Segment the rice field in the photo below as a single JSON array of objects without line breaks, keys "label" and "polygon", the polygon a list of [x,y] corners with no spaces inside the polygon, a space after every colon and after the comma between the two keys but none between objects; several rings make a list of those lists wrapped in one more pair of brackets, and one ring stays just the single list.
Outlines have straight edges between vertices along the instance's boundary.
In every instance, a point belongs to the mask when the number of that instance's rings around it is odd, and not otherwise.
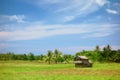
[{"label": "rice field", "polygon": [[47,64],[40,63],[37,61],[31,61],[33,62],[25,61],[0,61],[0,80],[120,80],[120,64],[118,63],[94,63],[92,68],[76,68],[75,69],[74,64],[49,64],[51,65]]}]

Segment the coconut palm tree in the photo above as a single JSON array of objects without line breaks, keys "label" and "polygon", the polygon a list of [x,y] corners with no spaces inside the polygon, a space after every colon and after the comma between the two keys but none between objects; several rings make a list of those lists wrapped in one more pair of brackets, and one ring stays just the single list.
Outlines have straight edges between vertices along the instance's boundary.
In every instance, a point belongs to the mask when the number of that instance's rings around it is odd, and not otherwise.
[{"label": "coconut palm tree", "polygon": [[57,64],[59,56],[60,56],[59,52],[56,48],[54,52],[55,60],[56,65]]},{"label": "coconut palm tree", "polygon": [[49,50],[47,55],[48,57],[48,62],[50,65],[52,58],[52,54],[53,54],[51,50]]}]

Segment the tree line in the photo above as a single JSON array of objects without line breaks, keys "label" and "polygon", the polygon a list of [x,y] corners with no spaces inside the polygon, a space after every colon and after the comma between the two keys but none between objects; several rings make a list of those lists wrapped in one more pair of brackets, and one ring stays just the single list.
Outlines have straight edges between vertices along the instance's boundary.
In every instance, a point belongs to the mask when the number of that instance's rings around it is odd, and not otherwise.
[{"label": "tree line", "polygon": [[110,45],[108,45],[103,48],[101,50],[99,46],[96,46],[94,50],[89,50],[91,51],[85,50],[81,51],[76,53],[77,54],[71,55],[73,54],[64,54],[60,51],[56,49],[52,52],[51,50],[48,50],[47,54],[33,55],[35,54],[31,52],[27,54],[17,54],[9,52],[7,53],[2,54],[1,52],[0,56],[0,60],[30,60],[28,61],[38,60],[42,62],[46,62],[50,64],[53,63],[57,64],[58,63],[69,63],[73,62],[73,61],[76,56],[82,56],[80,55],[85,56],[86,56],[91,60],[94,62],[96,61],[101,62],[119,62],[120,64],[120,49],[116,50],[112,50]]}]

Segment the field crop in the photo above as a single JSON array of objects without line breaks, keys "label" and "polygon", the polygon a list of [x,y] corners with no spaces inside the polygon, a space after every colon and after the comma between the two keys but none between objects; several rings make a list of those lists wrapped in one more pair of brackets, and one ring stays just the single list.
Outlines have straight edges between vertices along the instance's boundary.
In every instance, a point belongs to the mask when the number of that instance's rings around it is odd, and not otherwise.
[{"label": "field crop", "polygon": [[120,64],[118,63],[94,63],[92,68],[76,68],[75,69],[74,64],[49,64],[51,65],[47,64],[43,64],[36,61],[28,62],[30,61],[0,61],[0,80],[120,80]]}]

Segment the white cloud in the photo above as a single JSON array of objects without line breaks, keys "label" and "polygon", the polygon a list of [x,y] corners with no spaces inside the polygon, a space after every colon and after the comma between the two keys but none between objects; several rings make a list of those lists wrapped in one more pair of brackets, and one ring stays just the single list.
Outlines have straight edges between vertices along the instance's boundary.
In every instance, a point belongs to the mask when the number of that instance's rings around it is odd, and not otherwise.
[{"label": "white cloud", "polygon": [[98,5],[103,6],[108,3],[110,2],[107,0],[95,0]]},{"label": "white cloud", "polygon": [[[46,9],[44,10],[50,11],[48,12],[54,15],[54,14],[63,15],[59,17],[59,21],[61,17],[61,21],[64,21],[64,18],[67,18],[65,22],[73,20],[74,17],[74,19],[77,18],[79,16],[85,16],[98,10],[102,7],[108,3],[108,0],[68,0],[70,1],[66,0],[37,0],[36,2],[33,0],[31,2],[36,4],[37,5],[41,8]],[[72,17],[72,18],[70,17],[71,15]],[[69,16],[70,18],[67,17]]]},{"label": "white cloud", "polygon": [[18,22],[19,23],[24,22],[25,16],[23,15],[11,15],[13,16],[8,16],[8,17],[11,21],[15,21],[14,20]]},{"label": "white cloud", "polygon": [[[95,38],[104,37],[114,34],[114,31],[109,31],[111,32],[108,31],[104,32],[95,32],[90,34],[92,35],[88,34],[87,35],[82,37],[83,38],[88,38],[92,37]],[[104,30],[103,29],[103,31],[104,31]]]},{"label": "white cloud", "polygon": [[74,18],[75,20],[75,16],[67,16],[63,18],[65,23],[66,22],[73,20]]},{"label": "white cloud", "polygon": [[110,9],[106,9],[107,12],[113,14],[117,14],[119,13],[115,10]]},{"label": "white cloud", "polygon": [[[98,9],[99,9],[97,5],[94,0],[85,0],[87,1],[81,0],[70,0],[69,2],[66,0],[64,2],[64,3],[59,3],[62,5],[63,4],[63,6],[59,8],[59,6],[57,6],[58,8],[54,11],[60,13],[65,13],[70,14],[74,16],[79,15],[84,15],[82,14],[87,13],[85,14],[96,11]],[[64,5],[65,4],[67,5]]]},{"label": "white cloud", "polygon": [[25,16],[23,15],[0,15],[0,19],[1,17],[0,22],[1,23],[14,22],[20,23],[24,23],[25,22],[24,18],[25,20]]},{"label": "white cloud", "polygon": [[[25,26],[25,28],[19,30],[9,31],[1,31],[0,34],[0,40],[29,40],[43,38],[53,36],[64,35],[69,34],[67,35],[74,34],[81,34],[83,35],[79,37],[83,38],[96,37],[103,37],[108,36],[115,33],[116,31],[120,30],[119,26],[118,28],[119,24],[71,24],[67,25],[69,24],[63,25],[59,24],[53,25],[46,25],[31,23],[33,24],[29,24],[28,26]],[[14,25],[15,27],[18,25]],[[23,25],[22,27],[24,27]]]}]

